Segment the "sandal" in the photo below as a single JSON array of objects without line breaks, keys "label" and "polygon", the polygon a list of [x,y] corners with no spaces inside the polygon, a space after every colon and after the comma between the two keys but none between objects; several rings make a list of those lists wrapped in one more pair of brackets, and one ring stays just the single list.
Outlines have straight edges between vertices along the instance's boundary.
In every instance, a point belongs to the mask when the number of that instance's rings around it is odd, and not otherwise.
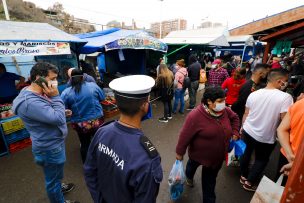
[{"label": "sandal", "polygon": [[257,188],[257,187],[250,184],[249,184],[248,180],[247,182],[246,180],[243,186],[243,187],[246,191],[255,192]]},{"label": "sandal", "polygon": [[240,178],[240,183],[243,185],[246,183],[244,182],[248,180],[244,177],[242,175]]}]

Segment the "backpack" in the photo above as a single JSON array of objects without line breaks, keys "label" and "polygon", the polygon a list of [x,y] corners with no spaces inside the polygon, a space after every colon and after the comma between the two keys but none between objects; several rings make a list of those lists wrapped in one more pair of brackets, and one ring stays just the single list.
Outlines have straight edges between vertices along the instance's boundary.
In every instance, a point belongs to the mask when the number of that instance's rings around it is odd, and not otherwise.
[{"label": "backpack", "polygon": [[184,74],[182,72],[178,71],[179,72],[183,74],[184,76],[184,79],[182,84],[179,80],[178,82],[183,85],[182,86],[182,87],[184,90],[190,87],[191,85],[191,81],[189,77],[188,78],[188,74]]},{"label": "backpack", "polygon": [[189,77],[188,76],[187,74],[184,78],[183,85],[183,89],[187,89],[188,88],[191,86],[191,81]]}]

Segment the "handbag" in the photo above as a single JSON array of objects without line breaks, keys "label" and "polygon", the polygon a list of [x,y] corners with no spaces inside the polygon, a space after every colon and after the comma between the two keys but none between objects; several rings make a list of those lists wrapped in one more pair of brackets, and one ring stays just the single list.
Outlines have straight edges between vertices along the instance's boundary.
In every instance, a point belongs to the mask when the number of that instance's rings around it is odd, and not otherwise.
[{"label": "handbag", "polygon": [[279,178],[276,183],[271,180],[265,176],[264,176],[259,184],[257,189],[253,197],[250,202],[251,203],[280,203],[280,202],[284,189],[283,185],[282,187],[281,185],[283,178],[283,173]]},{"label": "handbag", "polygon": [[207,81],[206,71],[202,69],[200,71],[200,76],[199,83],[206,83]]}]

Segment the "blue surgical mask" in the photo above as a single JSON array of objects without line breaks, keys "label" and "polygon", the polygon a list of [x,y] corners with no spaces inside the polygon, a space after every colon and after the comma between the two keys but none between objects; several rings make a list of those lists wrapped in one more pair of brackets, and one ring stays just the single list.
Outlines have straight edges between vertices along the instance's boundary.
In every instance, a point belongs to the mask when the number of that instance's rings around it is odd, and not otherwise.
[{"label": "blue surgical mask", "polygon": [[152,108],[151,103],[149,103],[148,112],[142,117],[141,121],[144,121],[152,118]]}]

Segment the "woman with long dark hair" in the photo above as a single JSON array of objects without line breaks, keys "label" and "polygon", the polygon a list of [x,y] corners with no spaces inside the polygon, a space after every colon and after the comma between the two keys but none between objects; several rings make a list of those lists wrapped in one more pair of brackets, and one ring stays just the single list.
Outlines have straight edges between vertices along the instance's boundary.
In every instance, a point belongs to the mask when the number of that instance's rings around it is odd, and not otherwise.
[{"label": "woman with long dark hair", "polygon": [[91,140],[98,128],[102,125],[104,121],[103,114],[103,110],[100,101],[104,100],[105,98],[104,92],[95,83],[91,82],[85,82],[83,76],[83,72],[79,69],[73,69],[71,75],[71,86],[64,90],[61,96],[64,102],[67,109],[71,109],[72,111],[71,121],[72,127],[78,134],[81,145],[80,151],[83,163],[85,162],[86,156]]},{"label": "woman with long dark hair", "polygon": [[159,74],[156,80],[156,84],[160,91],[161,101],[163,102],[164,108],[164,115],[161,119],[160,117],[158,121],[167,123],[168,121],[168,119],[172,119],[172,100],[174,92],[173,88],[174,84],[174,78],[173,74],[168,68],[166,64],[160,64],[159,69]]}]

